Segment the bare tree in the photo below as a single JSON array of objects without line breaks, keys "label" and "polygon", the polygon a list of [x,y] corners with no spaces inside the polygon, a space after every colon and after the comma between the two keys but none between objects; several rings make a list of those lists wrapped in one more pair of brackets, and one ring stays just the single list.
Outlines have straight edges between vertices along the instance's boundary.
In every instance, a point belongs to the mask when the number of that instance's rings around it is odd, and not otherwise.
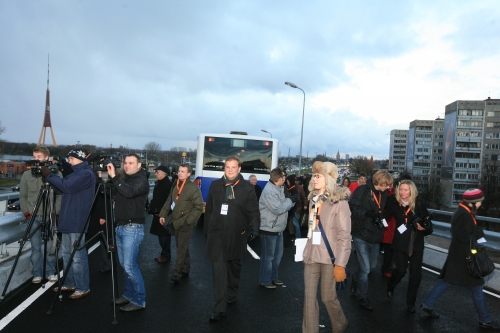
[{"label": "bare tree", "polygon": [[370,171],[374,170],[370,164],[370,160],[365,156],[356,156],[358,157],[350,158],[350,162],[351,168],[354,172],[358,174],[362,172],[364,172],[370,175],[373,173]]},{"label": "bare tree", "polygon": [[144,149],[147,153],[149,157],[152,157],[154,155],[158,155],[161,151],[161,146],[159,143],[152,141],[145,144]]}]

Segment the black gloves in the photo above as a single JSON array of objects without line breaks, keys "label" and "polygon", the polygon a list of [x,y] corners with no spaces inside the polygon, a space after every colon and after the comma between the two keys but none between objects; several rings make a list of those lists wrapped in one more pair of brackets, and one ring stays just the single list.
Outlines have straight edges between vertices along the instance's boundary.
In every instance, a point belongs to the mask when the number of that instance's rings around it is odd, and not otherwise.
[{"label": "black gloves", "polygon": [[51,170],[48,168],[44,166],[42,166],[40,167],[41,171],[41,172],[43,176],[43,177],[47,178],[46,177],[51,174]]},{"label": "black gloves", "polygon": [[381,217],[381,214],[378,212],[370,211],[366,211],[365,213],[365,217],[376,218]]},{"label": "black gloves", "polygon": [[248,236],[248,241],[253,241],[258,235],[257,231],[251,231]]},{"label": "black gloves", "polygon": [[293,203],[296,203],[298,200],[299,202],[300,196],[297,192],[297,194],[292,195],[290,198]]}]

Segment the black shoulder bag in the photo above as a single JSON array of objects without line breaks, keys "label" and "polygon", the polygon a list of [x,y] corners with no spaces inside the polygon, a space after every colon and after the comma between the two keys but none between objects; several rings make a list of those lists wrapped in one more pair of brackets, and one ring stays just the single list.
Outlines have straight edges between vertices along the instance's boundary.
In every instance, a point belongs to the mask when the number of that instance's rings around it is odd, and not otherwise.
[{"label": "black shoulder bag", "polygon": [[485,247],[478,244],[475,238],[474,232],[470,236],[470,253],[466,257],[467,266],[469,271],[470,276],[477,279],[480,279],[492,273],[495,268],[494,264],[488,255]]}]

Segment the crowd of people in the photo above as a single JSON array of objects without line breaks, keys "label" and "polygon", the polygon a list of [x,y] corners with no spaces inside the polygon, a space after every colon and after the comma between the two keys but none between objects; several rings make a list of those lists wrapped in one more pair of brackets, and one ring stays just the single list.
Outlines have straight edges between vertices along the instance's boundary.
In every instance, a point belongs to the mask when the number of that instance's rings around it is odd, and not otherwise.
[{"label": "crowd of people", "polygon": [[[227,305],[237,302],[242,260],[247,250],[247,243],[259,237],[261,246],[258,285],[266,289],[275,289],[285,283],[279,279],[279,267],[283,255],[284,235],[287,231],[291,239],[307,238],[303,254],[304,280],[303,332],[319,332],[318,286],[330,319],[333,332],[342,332],[349,326],[336,292],[350,282],[349,289],[364,310],[372,310],[369,287],[369,275],[377,267],[379,255],[383,249],[382,275],[387,278],[387,296],[390,300],[398,294],[398,286],[408,271],[409,277],[406,295],[407,313],[416,313],[417,295],[421,280],[425,236],[433,232],[432,223],[426,206],[419,197],[417,188],[408,175],[395,181],[387,171],[379,170],[369,178],[363,172],[354,183],[346,176],[339,184],[336,164],[317,161],[312,165],[312,174],[301,177],[286,174],[282,168],[270,170],[270,178],[262,190],[253,174],[246,181],[241,174],[241,162],[237,156],[226,157],[223,177],[212,182],[205,204],[198,186],[190,180],[192,170],[190,165],[180,164],[175,178],[170,181],[167,167],[157,166],[152,200],[148,204],[149,182],[138,155],[131,154],[125,157],[122,171],[109,162],[106,167],[114,197],[114,222],[118,260],[124,271],[125,288],[115,302],[125,312],[141,310],[146,308],[146,290],[137,259],[140,245],[143,239],[147,213],[153,216],[150,233],[158,237],[159,255],[154,259],[160,264],[172,260],[171,237],[175,238],[175,265],[170,278],[175,285],[190,274],[189,244],[192,232],[204,210],[204,233],[207,238],[205,255],[212,263],[214,302],[209,320],[215,323],[225,316]],[[42,222],[42,215],[34,211],[34,200],[46,181],[57,191],[53,205],[58,217],[58,231],[62,234],[61,251],[66,274],[56,292],[71,292],[70,299],[79,299],[90,294],[87,249],[77,245],[85,243],[89,212],[100,225],[105,225],[110,218],[105,209],[98,208],[99,195],[94,195],[99,178],[87,162],[88,153],[77,146],[66,155],[73,171],[64,176],[42,166],[43,181],[27,171],[21,180],[20,207],[27,219],[34,213],[34,227]],[[475,214],[485,196],[480,189],[470,189],[463,194],[463,200],[452,218],[452,239],[450,249],[438,283],[420,305],[420,309],[434,319],[439,317],[434,305],[444,292],[454,284],[470,287],[479,318],[479,327],[500,330],[487,311],[483,290],[484,280],[470,277],[463,257],[471,234],[477,240],[484,236],[477,226]],[[43,238],[38,231],[32,235],[33,284],[43,280],[58,281],[54,255],[47,254],[46,265],[43,261],[44,241],[49,245],[52,240]],[[33,152],[33,159],[49,161],[49,150],[38,146]],[[106,242],[102,242],[103,272],[110,270],[109,253]],[[352,263],[349,282],[347,268],[348,263]]]}]

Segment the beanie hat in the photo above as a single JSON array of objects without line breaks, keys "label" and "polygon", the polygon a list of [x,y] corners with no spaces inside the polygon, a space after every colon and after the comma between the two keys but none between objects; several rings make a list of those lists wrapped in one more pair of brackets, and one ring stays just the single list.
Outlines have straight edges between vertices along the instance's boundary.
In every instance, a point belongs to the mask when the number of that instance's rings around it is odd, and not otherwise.
[{"label": "beanie hat", "polygon": [[[336,165],[330,162],[325,162],[317,161],[313,164],[312,171],[314,173],[321,174],[325,177],[326,185],[326,191],[331,194],[335,191],[337,178],[338,178],[338,169]],[[314,192],[314,181],[310,181],[309,188],[310,192]]]},{"label": "beanie hat", "polygon": [[87,154],[86,153],[82,148],[73,148],[67,155],[67,157],[73,157],[78,159],[82,161],[86,161]]},{"label": "beanie hat", "polygon": [[484,194],[482,190],[478,189],[469,189],[464,192],[462,197],[464,202],[467,203],[471,203],[480,202],[484,200]]},{"label": "beanie hat", "polygon": [[169,170],[166,166],[162,165],[161,165],[154,169],[155,171],[158,170],[165,172],[168,176]]}]

